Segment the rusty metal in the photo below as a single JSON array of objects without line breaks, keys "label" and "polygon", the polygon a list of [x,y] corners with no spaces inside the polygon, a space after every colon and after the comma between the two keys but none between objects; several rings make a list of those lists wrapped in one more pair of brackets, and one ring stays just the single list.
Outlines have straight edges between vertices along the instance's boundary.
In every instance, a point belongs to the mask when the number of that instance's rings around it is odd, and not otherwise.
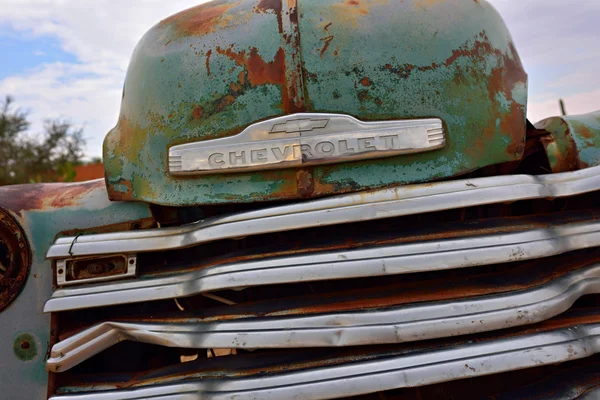
[{"label": "rusty metal", "polygon": [[571,312],[544,323],[522,328],[457,339],[449,339],[391,346],[370,346],[345,349],[331,349],[326,352],[312,350],[276,352],[199,360],[145,373],[127,374],[111,378],[91,375],[78,377],[77,384],[64,386],[59,392],[72,394],[64,396],[58,395],[51,399],[89,400],[100,399],[141,399],[159,395],[216,396],[223,398],[248,398],[275,399],[286,398],[292,394],[309,399],[321,399],[342,397],[383,390],[444,382],[460,378],[473,377],[576,360],[588,357],[599,351],[597,336],[600,331],[600,315],[597,309]]},{"label": "rusty metal", "polygon": [[[0,382],[0,397],[35,399],[44,399],[48,391],[53,392],[48,386],[48,375],[45,371],[45,361],[46,353],[52,343],[53,332],[58,332],[51,324],[51,317],[38,312],[43,308],[43,302],[51,295],[54,282],[54,272],[52,262],[45,259],[45,254],[52,243],[58,236],[141,229],[157,226],[147,204],[109,202],[103,179],[91,182],[18,185],[0,187],[0,216],[3,222],[12,220],[20,227],[21,233],[16,245],[23,244],[23,249],[29,246],[30,252],[28,256],[29,272],[18,296],[0,314],[0,336],[6,339],[7,345],[0,347],[0,361],[2,372]],[[29,335],[34,341],[28,340],[23,349],[20,341],[15,342],[22,335]],[[11,225],[10,230],[13,234],[20,231]],[[18,355],[22,355],[29,360],[22,360]]]},{"label": "rusty metal", "polygon": [[50,183],[30,185],[14,185],[2,187],[2,198],[1,203],[3,207],[16,213],[21,214],[26,211],[45,210],[55,208],[61,208],[77,206],[83,206],[87,195],[102,189],[104,182],[103,178],[86,182],[78,183]]},{"label": "rusty metal", "polygon": [[20,293],[27,280],[29,274],[31,262],[31,257],[30,248],[27,239],[23,230],[16,220],[4,210],[0,207],[0,312],[10,305]]},{"label": "rusty metal", "polygon": [[[527,77],[503,21],[486,1],[471,2],[456,0],[424,4],[421,0],[398,2],[367,0],[354,2],[339,0],[218,0],[184,11],[157,24],[143,37],[134,54],[126,77],[120,119],[104,141],[104,158],[109,196],[114,200],[141,200],[164,205],[191,205],[306,198],[451,177],[488,165],[521,159],[524,151]],[[172,146],[234,136],[253,123],[275,117],[302,112],[345,113],[366,122],[440,117],[448,134],[448,147],[422,155],[401,155],[382,160],[366,160],[329,166],[298,167],[266,172],[244,172],[227,175],[211,174],[199,178],[171,176],[168,172],[168,151]]]},{"label": "rusty metal", "polygon": [[595,166],[600,164],[600,111],[589,114],[548,118],[537,123],[536,128],[546,130],[550,135],[541,137],[552,171],[559,172],[572,171]]},{"label": "rusty metal", "polygon": [[130,278],[136,276],[136,269],[137,259],[135,255],[114,255],[114,256],[95,258],[83,258],[60,260],[56,262],[56,281],[58,286],[62,286],[76,284],[85,284],[110,280]]},{"label": "rusty metal", "polygon": [[403,186],[338,196],[306,202],[273,207],[265,207],[259,210],[216,216],[185,225],[147,231],[59,238],[49,251],[46,257],[54,259],[69,257],[179,249],[218,240],[354,222],[376,220],[465,207],[533,199],[568,197],[596,191],[600,188],[600,166],[580,171],[539,176],[518,175],[500,176]]},{"label": "rusty metal", "polygon": [[[577,220],[554,219],[543,228],[518,226],[519,220],[514,220],[517,230],[512,233],[490,234],[486,228],[479,232],[470,225],[455,237],[421,241],[410,234],[399,244],[375,245],[337,250],[311,251],[303,254],[295,252],[274,256],[265,253],[233,261],[223,259],[205,263],[182,263],[178,269],[159,270],[140,279],[87,287],[65,288],[56,291],[43,308],[45,312],[52,312],[119,304],[125,304],[178,297],[185,297],[212,291],[244,287],[337,279],[393,275],[454,269],[540,258],[596,246],[600,243],[600,224],[594,217]],[[105,244],[110,242],[101,240],[96,243]]]},{"label": "rusty metal", "polygon": [[38,346],[36,342],[36,338],[29,334],[21,334],[14,339],[13,344],[13,348],[14,352],[18,359],[25,361],[31,361],[37,356],[38,352]]},{"label": "rusty metal", "polygon": [[62,372],[123,340],[129,340],[181,348],[244,348],[331,347],[405,342],[441,338],[530,324],[555,316],[571,307],[576,300],[586,294],[600,293],[600,264],[586,265],[600,260],[600,253],[596,252],[557,257],[484,274],[407,284],[306,296],[299,298],[278,298],[276,303],[272,300],[203,311],[202,316],[181,314],[172,317],[126,318],[101,323],[62,340],[53,348],[46,367],[51,371]]}]

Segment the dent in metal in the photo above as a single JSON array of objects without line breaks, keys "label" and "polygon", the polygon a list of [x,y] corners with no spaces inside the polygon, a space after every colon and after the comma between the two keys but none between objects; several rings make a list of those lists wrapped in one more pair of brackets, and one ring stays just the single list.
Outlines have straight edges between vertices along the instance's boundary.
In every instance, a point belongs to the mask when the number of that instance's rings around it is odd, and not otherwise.
[{"label": "dent in metal", "polygon": [[596,264],[573,271],[544,285],[526,290],[476,297],[459,298],[449,301],[415,303],[399,307],[385,308],[363,312],[330,312],[321,315],[307,316],[285,316],[254,319],[242,318],[238,321],[205,322],[191,318],[183,322],[105,322],[85,330],[55,345],[47,362],[48,371],[63,372],[124,339],[170,347],[193,348],[244,348],[317,347],[348,346],[406,342],[455,336],[511,327],[539,322],[568,310],[577,299],[587,294],[600,293],[600,265]]},{"label": "dent in metal", "polygon": [[200,396],[204,399],[253,399],[278,400],[284,398],[322,399],[343,397],[407,387],[421,386],[463,378],[480,376],[586,358],[600,351],[600,326],[597,322],[579,326],[574,318],[570,325],[548,326],[540,330],[526,330],[484,340],[472,340],[448,345],[408,349],[395,351],[391,349],[380,354],[373,348],[361,354],[329,360],[326,356],[314,361],[306,361],[299,365],[281,364],[259,369],[261,373],[238,371],[228,372],[219,367],[218,372],[208,370],[204,373],[200,371],[187,378],[183,375],[178,377],[183,381],[172,383],[173,375],[161,378],[155,374],[146,385],[134,386],[124,390],[109,390],[52,396],[51,400],[128,400],[154,398],[196,398]]}]

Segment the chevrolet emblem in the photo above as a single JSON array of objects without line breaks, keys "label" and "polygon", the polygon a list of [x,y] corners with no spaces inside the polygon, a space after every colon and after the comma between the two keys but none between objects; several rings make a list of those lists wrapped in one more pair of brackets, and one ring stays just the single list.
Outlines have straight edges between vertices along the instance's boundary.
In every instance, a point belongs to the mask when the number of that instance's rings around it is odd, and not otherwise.
[{"label": "chevrolet emblem", "polygon": [[251,125],[235,136],[174,146],[169,149],[169,172],[174,175],[195,174],[212,174],[222,172],[237,172],[286,168],[388,157],[403,154],[430,151],[445,146],[446,140],[442,122],[439,118],[367,122],[360,121],[351,116],[339,114],[303,113],[279,117]]}]

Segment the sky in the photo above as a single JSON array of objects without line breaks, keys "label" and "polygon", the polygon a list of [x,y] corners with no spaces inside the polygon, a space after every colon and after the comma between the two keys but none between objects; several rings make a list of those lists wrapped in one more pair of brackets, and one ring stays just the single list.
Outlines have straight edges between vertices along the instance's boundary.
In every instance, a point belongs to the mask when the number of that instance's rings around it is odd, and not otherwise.
[{"label": "sky", "polygon": [[[15,99],[15,104],[29,113],[33,132],[42,131],[44,118],[64,118],[83,128],[87,142],[86,153],[88,157],[100,157],[103,137],[117,122],[123,81],[130,56],[137,41],[155,23],[176,12],[203,2],[199,0],[0,0],[0,98],[10,93]],[[547,117],[559,114],[558,99],[564,98],[568,114],[580,114],[600,109],[600,13],[600,0],[490,0],[503,17],[510,31],[529,77],[528,119],[535,122]]]}]

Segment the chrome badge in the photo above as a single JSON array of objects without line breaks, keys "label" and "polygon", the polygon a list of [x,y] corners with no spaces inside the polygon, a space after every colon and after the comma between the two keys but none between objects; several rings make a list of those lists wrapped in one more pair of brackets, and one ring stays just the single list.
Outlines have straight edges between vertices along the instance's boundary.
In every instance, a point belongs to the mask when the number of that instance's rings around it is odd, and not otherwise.
[{"label": "chrome badge", "polygon": [[301,113],[276,118],[256,123],[249,126],[239,134],[230,137],[173,146],[169,151],[169,172],[174,175],[193,174],[209,174],[221,172],[235,172],[276,169],[387,157],[403,154],[429,151],[444,147],[446,140],[442,122],[439,118],[367,122],[362,122],[351,116],[339,114]]}]

